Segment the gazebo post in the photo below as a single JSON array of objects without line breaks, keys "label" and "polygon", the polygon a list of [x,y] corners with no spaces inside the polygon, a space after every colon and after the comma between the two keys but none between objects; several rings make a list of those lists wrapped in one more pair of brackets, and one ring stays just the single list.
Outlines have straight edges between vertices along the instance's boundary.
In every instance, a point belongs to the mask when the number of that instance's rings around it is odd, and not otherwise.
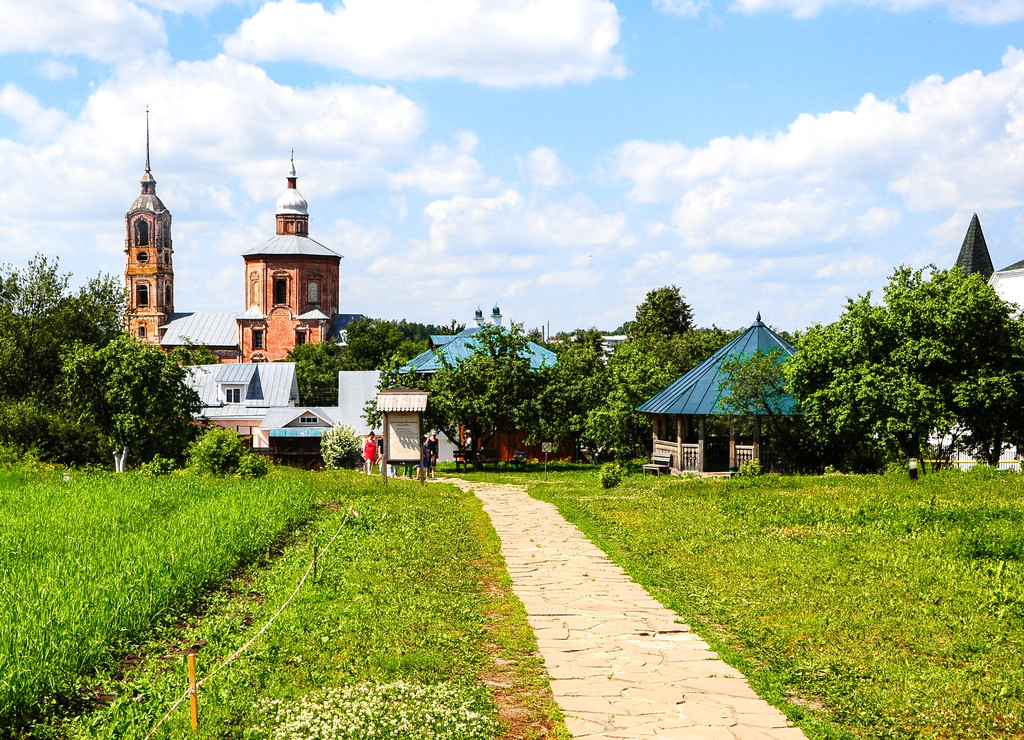
[{"label": "gazebo post", "polygon": [[705,472],[706,452],[705,425],[705,415],[698,415],[698,440],[697,463],[697,472]]},{"label": "gazebo post", "polygon": [[653,415],[652,420],[652,438],[655,443],[659,440],[659,433],[660,415]]},{"label": "gazebo post", "polygon": [[675,468],[681,472],[683,468],[683,417],[680,415],[676,415],[677,454],[675,460]]},{"label": "gazebo post", "polygon": [[753,442],[752,459],[757,460],[760,464],[760,440],[761,424],[759,415],[755,415],[753,421]]},{"label": "gazebo post", "polygon": [[729,469],[732,470],[737,467],[736,448],[736,421],[735,416],[730,416],[729,425]]}]

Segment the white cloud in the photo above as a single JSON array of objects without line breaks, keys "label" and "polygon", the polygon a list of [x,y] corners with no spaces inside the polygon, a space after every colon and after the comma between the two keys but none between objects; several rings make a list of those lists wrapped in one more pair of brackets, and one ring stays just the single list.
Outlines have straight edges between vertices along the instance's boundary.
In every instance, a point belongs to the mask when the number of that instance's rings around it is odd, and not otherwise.
[{"label": "white cloud", "polygon": [[853,110],[800,116],[783,132],[753,137],[722,137],[694,149],[675,142],[629,141],[617,149],[617,175],[633,183],[628,197],[639,205],[672,204],[672,221],[684,244],[696,248],[720,242],[755,247],[798,242],[830,243],[851,235],[878,235],[894,228],[906,211],[1002,209],[1024,205],[1024,168],[1011,164],[1024,162],[1024,54],[1011,48],[1004,57],[1002,68],[989,74],[974,72],[946,81],[933,76],[911,86],[899,103],[865,95]]},{"label": "white cloud", "polygon": [[654,0],[654,5],[657,9],[684,17],[691,18],[696,17],[705,9],[710,7],[710,0]]},{"label": "white cloud", "polygon": [[[982,24],[992,24],[1010,22],[1024,18],[1024,3],[1020,0],[735,0],[729,8],[738,12],[749,13],[777,10],[789,11],[794,18],[807,18],[817,16],[825,9],[845,5],[856,5],[878,8],[893,12],[906,12],[931,7],[944,7],[953,19],[958,21]],[[655,4],[672,3],[676,0],[655,0]],[[686,6],[689,0],[677,0]]]},{"label": "white cloud", "polygon": [[77,77],[78,73],[77,67],[69,63],[51,59],[42,62],[37,68],[38,73],[47,80],[56,81]]},{"label": "white cloud", "polygon": [[496,87],[549,86],[624,75],[624,64],[614,50],[619,40],[619,15],[611,0],[453,0],[445,3],[426,0],[351,0],[328,11],[321,3],[279,0],[266,3],[225,41],[226,52],[239,57],[264,61],[298,60],[350,70],[358,74],[382,79],[454,78]]},{"label": "white cloud", "polygon": [[478,138],[472,132],[462,131],[457,134],[457,142],[454,148],[438,143],[432,145],[428,151],[415,157],[410,168],[392,178],[394,188],[415,187],[430,195],[465,194],[496,190],[500,184],[496,179],[485,177],[482,167],[473,154],[478,144]]},{"label": "white cloud", "polygon": [[525,157],[518,158],[520,175],[529,185],[538,190],[550,190],[571,182],[573,178],[563,165],[554,151],[548,147],[542,146],[536,148]]},{"label": "white cloud", "polygon": [[19,0],[0,0],[0,16],[5,20],[0,26],[0,53],[25,52],[40,52],[58,55],[81,55],[104,62],[113,62],[147,55],[154,49],[163,47],[167,40],[162,23],[157,16],[126,0],[34,0],[30,3]]}]

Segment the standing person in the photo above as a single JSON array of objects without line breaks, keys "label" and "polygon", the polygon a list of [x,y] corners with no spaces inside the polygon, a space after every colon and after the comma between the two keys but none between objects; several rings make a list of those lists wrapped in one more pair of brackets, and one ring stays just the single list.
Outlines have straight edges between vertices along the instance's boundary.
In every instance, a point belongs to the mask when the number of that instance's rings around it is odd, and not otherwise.
[{"label": "standing person", "polygon": [[364,473],[371,476],[374,462],[377,458],[377,447],[374,434],[371,430],[365,437],[363,447]]},{"label": "standing person", "polygon": [[420,452],[421,458],[418,473],[418,478],[422,483],[426,479],[430,464],[429,439],[424,439]]},{"label": "standing person", "polygon": [[436,477],[436,466],[438,455],[438,440],[436,432],[432,432],[426,444],[429,455],[428,466],[429,477],[434,478]]}]

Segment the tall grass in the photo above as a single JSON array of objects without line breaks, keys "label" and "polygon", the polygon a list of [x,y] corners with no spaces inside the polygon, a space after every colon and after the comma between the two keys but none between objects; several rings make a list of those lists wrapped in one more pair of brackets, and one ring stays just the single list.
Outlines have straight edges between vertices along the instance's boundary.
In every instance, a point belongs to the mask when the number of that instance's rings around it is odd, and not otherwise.
[{"label": "tall grass", "polygon": [[65,474],[0,469],[0,727],[17,727],[75,695],[90,673],[117,660],[145,628],[189,609],[209,585],[218,582],[239,565],[267,553],[284,531],[310,516],[319,499],[315,488],[298,476],[278,475],[258,481],[177,476],[153,478],[135,474]]},{"label": "tall grass", "polygon": [[958,472],[929,475],[913,484],[902,476],[773,477],[728,482],[628,477],[619,488],[603,490],[595,474],[564,474],[532,488],[534,495],[553,502],[651,592],[708,636],[752,679],[758,691],[779,704],[814,737],[929,738],[1024,738],[1024,475]]}]

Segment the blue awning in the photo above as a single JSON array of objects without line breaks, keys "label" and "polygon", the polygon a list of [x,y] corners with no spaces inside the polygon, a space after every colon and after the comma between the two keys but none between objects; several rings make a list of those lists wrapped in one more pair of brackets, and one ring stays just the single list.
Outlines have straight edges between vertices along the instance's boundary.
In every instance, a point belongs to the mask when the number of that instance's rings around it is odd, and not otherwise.
[{"label": "blue awning", "polygon": [[269,437],[320,437],[327,428],[291,428],[273,429],[269,431]]}]

